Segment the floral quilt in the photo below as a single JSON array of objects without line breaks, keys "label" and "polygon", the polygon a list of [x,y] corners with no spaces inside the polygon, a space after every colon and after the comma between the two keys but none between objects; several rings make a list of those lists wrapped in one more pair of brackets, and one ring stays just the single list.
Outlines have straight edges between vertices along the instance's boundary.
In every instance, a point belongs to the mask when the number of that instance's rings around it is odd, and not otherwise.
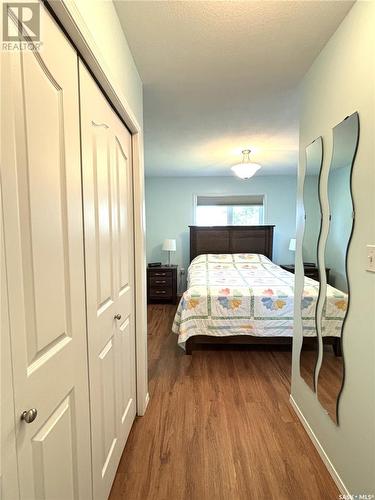
[{"label": "floral quilt", "polygon": [[[294,275],[284,270],[261,254],[209,254],[196,257],[189,266],[188,275],[188,290],[183,294],[176,313],[172,329],[179,336],[178,341],[179,345],[184,348],[186,340],[193,335],[228,336],[233,335],[251,335],[259,337],[282,336],[291,337],[293,333]],[[340,325],[345,314],[347,299],[346,295],[328,285],[328,301],[324,310],[324,336],[340,336]],[[306,278],[305,292],[302,301],[303,327],[305,336],[316,336],[314,325],[315,304],[317,299],[319,286],[316,281]]]}]

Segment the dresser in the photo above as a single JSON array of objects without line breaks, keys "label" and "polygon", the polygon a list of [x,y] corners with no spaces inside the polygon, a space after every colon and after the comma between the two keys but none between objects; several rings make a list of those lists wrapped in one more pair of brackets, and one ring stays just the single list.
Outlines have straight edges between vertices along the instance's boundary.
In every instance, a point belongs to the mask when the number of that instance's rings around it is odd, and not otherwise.
[{"label": "dresser", "polygon": [[173,265],[169,266],[149,267],[147,269],[147,297],[148,303],[160,303],[169,302],[175,304],[177,301],[177,265]]}]

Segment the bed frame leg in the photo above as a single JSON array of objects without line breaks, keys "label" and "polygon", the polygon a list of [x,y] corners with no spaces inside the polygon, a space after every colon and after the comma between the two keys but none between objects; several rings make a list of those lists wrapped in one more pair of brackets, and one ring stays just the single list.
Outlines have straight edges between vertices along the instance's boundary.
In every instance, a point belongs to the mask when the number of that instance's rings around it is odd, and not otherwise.
[{"label": "bed frame leg", "polygon": [[192,345],[190,341],[189,343],[189,338],[186,342],[185,347],[185,354],[188,355],[192,355]]},{"label": "bed frame leg", "polygon": [[340,338],[335,338],[333,344],[332,343],[334,353],[336,357],[341,357],[342,355],[341,345]]}]

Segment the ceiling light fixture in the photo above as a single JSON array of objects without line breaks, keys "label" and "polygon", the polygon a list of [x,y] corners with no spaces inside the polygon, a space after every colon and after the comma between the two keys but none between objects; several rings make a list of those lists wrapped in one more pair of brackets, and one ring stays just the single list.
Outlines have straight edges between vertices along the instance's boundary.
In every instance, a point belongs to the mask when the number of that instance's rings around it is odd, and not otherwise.
[{"label": "ceiling light fixture", "polygon": [[231,169],[236,175],[242,179],[248,179],[252,177],[261,167],[261,165],[251,162],[249,156],[252,150],[242,150],[243,157],[242,162],[231,167]]}]

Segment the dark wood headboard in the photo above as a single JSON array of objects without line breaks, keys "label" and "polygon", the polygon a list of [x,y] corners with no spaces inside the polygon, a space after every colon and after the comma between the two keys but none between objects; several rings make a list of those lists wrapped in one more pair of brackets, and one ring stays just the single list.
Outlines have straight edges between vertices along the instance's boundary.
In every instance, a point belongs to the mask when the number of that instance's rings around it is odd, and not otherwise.
[{"label": "dark wood headboard", "polygon": [[274,225],[266,225],[262,226],[189,226],[190,230],[190,261],[200,254],[256,253],[265,255],[272,260],[273,238]]}]

